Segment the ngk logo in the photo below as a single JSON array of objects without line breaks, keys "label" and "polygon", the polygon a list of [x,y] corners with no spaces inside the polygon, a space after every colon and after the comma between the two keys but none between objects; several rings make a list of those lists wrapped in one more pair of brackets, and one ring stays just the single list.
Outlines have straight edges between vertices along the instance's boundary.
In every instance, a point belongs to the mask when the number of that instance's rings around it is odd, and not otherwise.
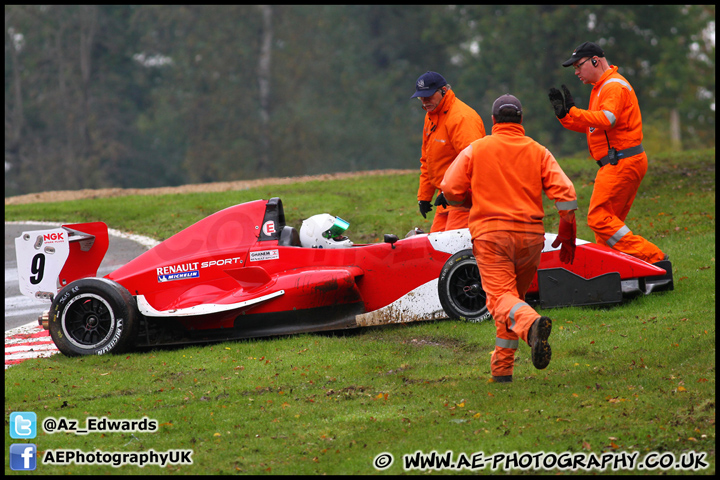
[{"label": "ngk logo", "polygon": [[65,234],[62,232],[57,233],[44,234],[42,239],[46,242],[62,241],[64,240],[63,235],[64,235]]}]

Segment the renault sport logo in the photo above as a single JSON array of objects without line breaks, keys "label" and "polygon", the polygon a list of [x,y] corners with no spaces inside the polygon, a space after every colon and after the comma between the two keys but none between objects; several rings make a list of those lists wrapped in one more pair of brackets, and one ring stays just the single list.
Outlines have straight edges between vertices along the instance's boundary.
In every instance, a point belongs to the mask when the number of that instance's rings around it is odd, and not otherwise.
[{"label": "renault sport logo", "polygon": [[199,277],[199,270],[197,270],[200,262],[189,262],[185,263],[156,268],[159,283],[170,281]]}]

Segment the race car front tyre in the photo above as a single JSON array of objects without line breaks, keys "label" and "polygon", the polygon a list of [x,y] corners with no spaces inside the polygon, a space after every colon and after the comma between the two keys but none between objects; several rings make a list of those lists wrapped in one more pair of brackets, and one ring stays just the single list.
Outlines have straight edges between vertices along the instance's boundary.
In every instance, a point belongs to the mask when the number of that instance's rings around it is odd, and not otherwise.
[{"label": "race car front tyre", "polygon": [[486,295],[482,287],[481,279],[474,255],[470,248],[457,253],[447,260],[440,274],[438,285],[439,300],[445,312],[450,318],[464,320],[472,322],[479,322],[492,319],[486,305]]},{"label": "race car front tyre", "polygon": [[103,278],[84,278],[71,283],[62,289],[55,297],[51,306],[49,322],[49,328],[52,339],[60,351],[68,356],[89,355],[97,355],[122,352],[131,346],[135,337],[139,315],[135,299],[126,289],[116,282]]}]

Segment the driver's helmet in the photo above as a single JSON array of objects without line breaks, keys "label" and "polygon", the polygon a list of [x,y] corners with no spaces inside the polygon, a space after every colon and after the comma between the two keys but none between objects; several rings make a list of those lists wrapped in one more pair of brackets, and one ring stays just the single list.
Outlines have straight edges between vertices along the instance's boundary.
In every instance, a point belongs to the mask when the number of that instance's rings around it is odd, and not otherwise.
[{"label": "driver's helmet", "polygon": [[313,248],[340,248],[352,246],[353,244],[347,237],[342,235],[349,226],[349,222],[329,214],[318,214],[304,220],[301,227],[299,236],[302,247]]}]

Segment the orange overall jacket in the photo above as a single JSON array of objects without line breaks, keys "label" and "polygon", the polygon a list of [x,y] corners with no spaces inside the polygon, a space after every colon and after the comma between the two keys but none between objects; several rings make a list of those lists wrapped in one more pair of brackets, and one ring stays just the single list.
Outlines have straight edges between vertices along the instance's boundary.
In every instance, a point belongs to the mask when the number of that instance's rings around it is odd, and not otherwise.
[{"label": "orange overall jacket", "polygon": [[572,108],[565,117],[559,120],[565,128],[586,134],[590,154],[595,160],[599,160],[608,154],[608,144],[617,150],[621,150],[640,145],[643,139],[641,114],[636,94],[629,82],[621,75],[617,73],[618,68],[612,65],[594,86],[591,93],[588,109]]},{"label": "orange overall jacket", "polygon": [[426,113],[423,134],[420,181],[417,197],[418,201],[431,201],[442,180],[446,170],[460,152],[472,142],[485,136],[484,124],[476,111],[456,97],[452,90],[448,90],[440,104],[431,112]]},{"label": "orange overall jacket", "polygon": [[491,135],[475,141],[461,152],[446,172],[440,186],[450,204],[462,204],[468,189],[472,188],[472,205],[469,218],[469,228],[473,239],[490,231],[508,231],[544,234],[542,192],[555,201],[556,207],[562,216],[577,208],[577,199],[573,184],[562,170],[553,156],[546,148],[527,136],[522,125],[514,123],[494,124]]}]

